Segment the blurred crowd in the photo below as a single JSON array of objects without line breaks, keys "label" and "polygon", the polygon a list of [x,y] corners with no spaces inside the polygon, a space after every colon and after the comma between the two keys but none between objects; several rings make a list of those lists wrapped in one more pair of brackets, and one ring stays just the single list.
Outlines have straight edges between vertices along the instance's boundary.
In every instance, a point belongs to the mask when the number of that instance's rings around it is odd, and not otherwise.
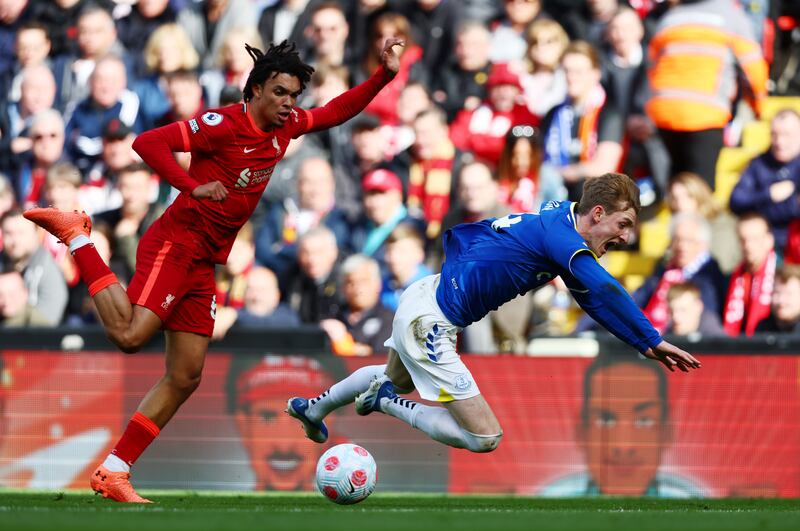
[{"label": "blurred crowd", "polygon": [[[456,224],[516,212],[535,212],[548,200],[578,200],[584,180],[606,172],[623,171],[640,185],[643,221],[667,211],[669,240],[666,252],[636,288],[633,296],[660,331],[677,335],[734,336],[765,332],[800,333],[800,104],[776,110],[767,121],[768,149],[749,160],[729,198],[715,194],[719,151],[740,144],[744,125],[760,119],[767,99],[800,94],[800,4],[783,0],[339,0],[0,0],[0,326],[84,326],[98,322],[89,297],[66,247],[25,220],[21,212],[35,205],[84,210],[93,218],[92,241],[124,284],[133,275],[139,238],[178,193],[140,161],[130,146],[138,133],[174,121],[188,119],[209,108],[238,103],[252,64],[244,43],[263,49],[286,38],[296,43],[303,59],[317,69],[298,105],[322,106],[373,73],[385,38],[404,38],[399,75],[353,121],[295,140],[274,173],[259,207],[236,241],[227,264],[218,268],[216,338],[236,327],[285,327],[317,322],[329,335],[336,354],[357,356],[382,351],[403,288],[442,267],[442,232]],[[589,332],[595,324],[580,316],[563,285],[556,283],[516,299],[463,331],[462,352],[524,352],[533,337]],[[641,240],[615,252],[636,253]],[[191,156],[179,153],[176,160],[188,169]]]}]

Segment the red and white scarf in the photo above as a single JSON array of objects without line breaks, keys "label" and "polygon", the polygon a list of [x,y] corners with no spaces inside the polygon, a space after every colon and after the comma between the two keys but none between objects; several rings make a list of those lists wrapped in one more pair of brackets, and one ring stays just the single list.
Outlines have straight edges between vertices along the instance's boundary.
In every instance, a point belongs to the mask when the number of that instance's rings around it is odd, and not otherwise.
[{"label": "red and white scarf", "polygon": [[769,316],[771,309],[771,299],[774,283],[777,258],[773,249],[764,262],[754,274],[746,270],[744,264],[740,264],[733,272],[730,281],[724,312],[724,329],[728,335],[736,336],[741,333],[743,323],[745,335],[752,336],[759,322]]},{"label": "red and white scarf", "polygon": [[669,321],[669,310],[667,296],[670,287],[683,281],[686,276],[683,269],[678,267],[668,267],[664,272],[657,287],[644,310],[644,313],[659,333],[663,333]]}]

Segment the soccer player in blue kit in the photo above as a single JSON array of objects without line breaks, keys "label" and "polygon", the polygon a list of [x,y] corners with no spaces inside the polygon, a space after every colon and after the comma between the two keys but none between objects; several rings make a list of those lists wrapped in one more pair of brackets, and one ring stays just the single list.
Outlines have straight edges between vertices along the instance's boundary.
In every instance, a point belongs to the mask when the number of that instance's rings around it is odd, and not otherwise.
[{"label": "soccer player in blue kit", "polygon": [[[446,258],[441,274],[426,277],[409,286],[402,296],[393,323],[393,334],[384,344],[390,348],[387,365],[364,366],[313,399],[289,398],[286,413],[301,421],[309,439],[322,443],[329,436],[323,420],[328,413],[355,400],[357,413],[364,415],[377,411],[396,417],[441,443],[475,452],[489,452],[497,447],[503,435],[500,424],[456,350],[456,336],[458,331],[511,299],[543,285],[559,275],[581,307],[599,323],[648,358],[659,361],[672,371],[699,368],[701,363],[690,354],[663,340],[621,285],[596,260],[615,245],[626,243],[633,233],[640,208],[638,187],[627,175],[611,173],[586,180],[580,202],[549,202],[536,214],[513,214],[500,218],[459,225],[444,234]],[[445,407],[430,406],[397,396],[416,388],[423,399],[441,402]]]}]

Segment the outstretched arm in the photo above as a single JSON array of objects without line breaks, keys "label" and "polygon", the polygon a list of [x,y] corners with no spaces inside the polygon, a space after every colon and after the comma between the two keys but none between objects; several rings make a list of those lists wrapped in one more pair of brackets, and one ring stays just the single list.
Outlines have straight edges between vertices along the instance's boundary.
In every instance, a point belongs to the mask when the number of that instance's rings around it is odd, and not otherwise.
[{"label": "outstretched arm", "polygon": [[138,136],[133,144],[133,148],[140,156],[145,163],[174,187],[183,192],[191,195],[197,199],[209,199],[215,201],[222,201],[227,195],[227,191],[221,183],[217,181],[201,184],[191,177],[177,162],[173,156],[172,152],[186,152],[190,150],[188,143],[188,134],[181,129],[186,127],[183,122],[177,122],[148,131]]},{"label": "outstretched arm", "polygon": [[394,46],[404,46],[404,42],[397,38],[391,38],[386,40],[381,56],[382,62],[381,66],[369,79],[334,99],[324,106],[309,110],[309,124],[307,132],[312,132],[326,129],[340,124],[359,114],[382,89],[387,84],[392,80],[399,70],[399,57]]},{"label": "outstretched arm", "polygon": [[673,372],[676,367],[685,372],[692,368],[700,368],[700,362],[686,352],[672,345],[664,340],[636,305],[621,285],[588,253],[580,253],[571,260],[571,272],[587,291],[581,291],[571,288],[572,293],[576,300],[587,313],[616,336],[637,349],[646,357],[659,361]]}]

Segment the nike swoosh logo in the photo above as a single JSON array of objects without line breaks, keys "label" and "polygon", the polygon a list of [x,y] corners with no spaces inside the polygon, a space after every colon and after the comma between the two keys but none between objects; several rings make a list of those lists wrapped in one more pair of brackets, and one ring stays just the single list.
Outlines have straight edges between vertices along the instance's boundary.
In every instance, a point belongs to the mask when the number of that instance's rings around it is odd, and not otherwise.
[{"label": "nike swoosh logo", "polygon": [[249,153],[255,150],[257,148],[249,148],[245,147],[243,150],[245,154]]}]

